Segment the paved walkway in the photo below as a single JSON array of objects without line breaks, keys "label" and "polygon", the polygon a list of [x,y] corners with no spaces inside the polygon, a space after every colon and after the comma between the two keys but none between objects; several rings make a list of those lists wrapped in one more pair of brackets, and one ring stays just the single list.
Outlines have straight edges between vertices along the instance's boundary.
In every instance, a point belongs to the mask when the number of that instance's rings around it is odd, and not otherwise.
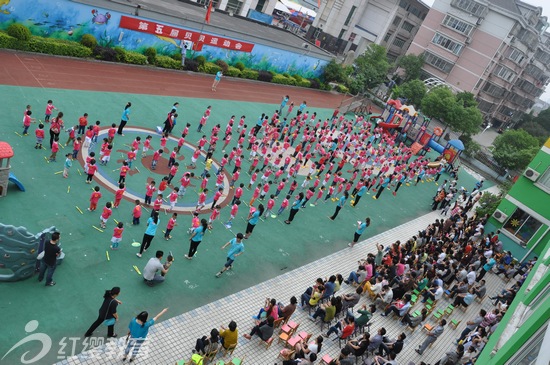
[{"label": "paved walkway", "polygon": [[[233,355],[240,358],[246,357],[246,364],[281,364],[276,358],[283,345],[275,343],[267,350],[258,344],[258,339],[247,340],[241,336],[250,330],[253,323],[251,316],[256,314],[266,297],[276,298],[280,301],[287,302],[292,295],[298,296],[318,277],[325,277],[337,272],[347,276],[350,271],[355,270],[357,259],[366,257],[367,253],[375,251],[374,243],[379,242],[386,247],[397,240],[405,241],[415,233],[441,217],[437,212],[432,212],[361,242],[352,249],[346,248],[317,261],[219,300],[161,322],[151,329],[147,348],[137,359],[136,364],[173,364],[179,359],[189,359],[197,338],[209,333],[210,329],[234,320],[238,323],[239,333],[239,344]],[[447,351],[454,349],[454,342],[465,326],[465,322],[471,318],[483,307],[487,310],[492,308],[490,301],[486,300],[481,304],[475,301],[466,312],[456,309],[447,320],[454,319],[462,321],[456,330],[448,326],[440,339],[422,357],[413,351],[425,339],[425,332],[418,330],[413,333],[398,324],[395,320],[382,317],[376,312],[370,332],[374,333],[382,326],[386,328],[388,337],[393,339],[403,331],[407,334],[404,351],[398,356],[399,364],[419,363],[420,360],[433,364]],[[89,365],[118,364],[124,344],[124,339],[117,340],[59,363],[60,364],[84,364]],[[307,319],[307,312],[298,309],[291,319],[300,325],[300,329],[316,336],[321,334],[319,324],[315,324]],[[504,288],[506,283],[494,275],[490,274],[486,278],[489,296]],[[338,341],[325,340],[321,355],[328,354],[333,357],[339,354]],[[351,292],[356,288],[343,284],[339,295]],[[228,272],[219,280],[231,285],[232,273]],[[436,309],[448,307],[449,300],[443,300]],[[119,334],[124,335],[124,324],[120,324],[118,328]],[[371,301],[363,296],[358,306]],[[426,322],[432,324],[436,322],[431,315]],[[417,303],[414,309],[421,309],[421,304]],[[494,187],[487,190],[494,192],[498,188]]]}]

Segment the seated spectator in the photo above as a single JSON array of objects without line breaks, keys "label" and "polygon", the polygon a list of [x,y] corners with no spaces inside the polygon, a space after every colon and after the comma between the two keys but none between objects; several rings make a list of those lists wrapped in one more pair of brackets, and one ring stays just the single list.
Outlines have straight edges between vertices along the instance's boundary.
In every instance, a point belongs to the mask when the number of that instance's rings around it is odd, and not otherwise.
[{"label": "seated spectator", "polygon": [[422,292],[425,288],[426,290],[427,284],[428,286],[429,281],[427,277],[423,277],[424,278],[420,278],[422,279],[418,281],[416,288],[419,292]]},{"label": "seated spectator", "polygon": [[[360,314],[358,317],[355,317],[355,325],[358,329],[364,326],[369,322],[372,317],[373,314],[376,310],[376,306],[373,304],[369,305],[369,310],[366,309],[366,305],[365,304],[356,312]],[[348,311],[347,316],[353,316],[353,313],[350,311]]]},{"label": "seated spectator", "polygon": [[219,343],[219,334],[218,330],[214,328],[211,331],[209,336],[204,336],[196,340],[196,344],[193,353],[197,353],[201,355],[205,355],[213,352],[217,350]]},{"label": "seated spectator", "polygon": [[311,361],[315,361],[314,360],[312,355],[318,355],[321,351],[324,338],[322,336],[318,336],[314,341],[312,341],[308,344],[302,342],[298,342],[296,352],[298,358],[305,358]]},{"label": "seated spectator", "polygon": [[411,295],[406,293],[402,300],[394,301],[385,311],[385,313],[381,313],[382,316],[387,316],[392,312],[396,314],[400,317],[404,317],[404,315],[408,313],[411,307]]},{"label": "seated spectator", "polygon": [[378,307],[384,307],[384,308],[392,302],[393,298],[393,292],[389,285],[384,285],[380,293],[376,295],[375,301],[375,305]]},{"label": "seated spectator", "polygon": [[313,365],[317,359],[317,355],[313,353],[309,359],[297,358],[295,357],[294,359],[284,360],[282,364],[285,365]]},{"label": "seated spectator", "polygon": [[367,274],[364,266],[363,265],[359,265],[358,269],[359,270],[350,272],[348,279],[344,281],[345,283],[349,285],[353,283],[358,284],[362,283],[365,279]]},{"label": "seated spectator", "polygon": [[352,308],[358,303],[360,299],[360,295],[361,295],[363,291],[362,287],[357,287],[354,293],[348,294],[343,295],[342,300],[343,308],[341,310],[346,311],[350,308]]},{"label": "seated spectator", "polygon": [[355,328],[354,325],[354,317],[345,317],[345,318],[337,322],[334,326],[330,327],[327,333],[322,336],[329,338],[332,333],[336,333],[340,339],[346,339],[353,333]]},{"label": "seated spectator", "polygon": [[305,292],[301,295],[301,303],[300,301],[302,308],[304,305],[304,303],[307,303],[315,289],[320,286],[323,286],[324,282],[322,278],[317,278],[313,286],[307,288]]},{"label": "seated spectator", "polygon": [[435,283],[430,289],[426,290],[423,294],[423,298],[422,303],[424,303],[429,299],[436,301],[440,300],[442,297],[444,292],[442,287],[439,284]]},{"label": "seated spectator", "polygon": [[[321,299],[322,293],[324,291],[324,287],[323,285],[319,285],[313,288],[309,288],[307,289],[309,290],[302,294],[301,299],[301,305],[302,309],[306,310],[306,304],[312,307],[315,307]],[[310,291],[309,293],[307,292]]]},{"label": "seated spectator", "polygon": [[321,300],[323,300],[329,298],[334,294],[336,285],[335,283],[336,281],[336,276],[332,275],[328,280],[324,282],[324,291],[322,294]]},{"label": "seated spectator", "polygon": [[332,297],[328,303],[319,305],[317,309],[313,315],[310,315],[310,319],[314,322],[316,321],[318,317],[322,318],[323,322],[328,323],[329,323],[334,319],[336,312],[336,298]]},{"label": "seated spectator", "polygon": [[370,338],[370,342],[368,347],[368,351],[370,352],[374,352],[374,351],[379,349],[380,346],[383,342],[384,336],[386,335],[386,331],[384,327],[382,327],[378,330],[376,335]]},{"label": "seated spectator", "polygon": [[[379,355],[374,356],[372,359],[368,359],[363,363],[366,365],[396,365],[398,364],[395,359],[396,359],[396,354],[392,353],[390,353],[387,357],[377,356]],[[421,362],[420,365],[426,365],[425,363]]]},{"label": "seated spectator", "polygon": [[417,326],[425,320],[428,314],[428,312],[426,308],[421,309],[421,314],[416,316],[417,317],[413,317],[408,313],[405,314],[402,319],[401,322],[402,325],[407,325],[413,328]]},{"label": "seated spectator", "polygon": [[345,347],[349,350],[351,355],[352,354],[357,357],[362,356],[366,351],[370,343],[369,337],[370,337],[369,333],[365,333],[358,339],[352,340],[348,340]]},{"label": "seated spectator", "polygon": [[449,296],[450,298],[454,298],[457,294],[463,294],[467,292],[469,287],[467,279],[464,279],[464,280],[456,284],[451,290]]},{"label": "seated spectator", "polygon": [[337,292],[341,289],[341,285],[344,281],[344,279],[342,275],[340,274],[336,274],[336,279],[334,292],[336,293]]},{"label": "seated spectator", "polygon": [[221,329],[221,330],[219,334],[220,336],[220,342],[225,349],[229,349],[232,346],[237,344],[238,340],[238,334],[237,325],[235,321],[231,321],[228,326],[227,330],[222,324]]},{"label": "seated spectator", "polygon": [[452,350],[445,353],[441,359],[437,361],[434,365],[436,365],[457,364],[460,359],[464,356],[464,346],[462,345],[458,345],[456,349],[453,352]]},{"label": "seated spectator", "polygon": [[394,353],[395,355],[399,354],[402,350],[404,345],[404,341],[407,337],[405,333],[401,333],[394,342],[386,342],[388,343],[383,342],[381,343],[379,348],[379,352],[381,356],[389,355],[390,353]]},{"label": "seated spectator", "polygon": [[364,293],[365,291],[369,293],[369,295],[374,296],[379,293],[382,289],[383,286],[382,281],[383,283],[383,278],[382,276],[378,276],[375,281],[375,283],[373,286],[370,281],[366,281],[364,287]]},{"label": "seated spectator", "polygon": [[461,305],[462,306],[466,308],[475,300],[474,288],[472,288],[466,293],[457,294],[457,295],[453,303],[453,306],[457,307]]},{"label": "seated spectator", "polygon": [[249,340],[253,337],[251,336],[257,335],[264,341],[266,341],[272,337],[274,330],[273,324],[274,322],[274,318],[268,315],[267,319],[261,322],[252,328],[250,334],[246,334],[242,335]]},{"label": "seated spectator", "polygon": [[496,296],[492,297],[488,297],[495,302],[492,304],[496,306],[499,302],[504,303],[505,303],[509,300],[513,300],[516,294],[516,292],[513,288],[509,288],[507,289],[503,289],[501,293]]},{"label": "seated spectator", "polygon": [[271,316],[276,320],[277,320],[279,316],[278,311],[279,313],[279,308],[275,299],[266,298],[263,309],[262,307],[257,316],[253,316],[251,317],[255,320],[261,320],[269,316]]},{"label": "seated spectator", "polygon": [[351,352],[347,348],[343,348],[340,353],[338,359],[333,360],[330,365],[354,365],[355,363],[349,356]]},{"label": "seated spectator", "polygon": [[478,315],[471,320],[466,322],[466,328],[465,328],[456,342],[458,343],[463,340],[465,339],[468,334],[476,329],[483,321],[487,313],[484,309],[481,309]]},{"label": "seated spectator", "polygon": [[284,321],[288,321],[294,312],[295,312],[297,304],[297,298],[293,295],[290,299],[290,304],[289,304],[285,306],[284,307],[282,303],[278,303],[278,312],[279,318],[284,318]]},{"label": "seated spectator", "polygon": [[480,283],[474,286],[474,293],[477,297],[481,299],[482,298],[486,295],[486,284],[485,280],[481,280]]}]

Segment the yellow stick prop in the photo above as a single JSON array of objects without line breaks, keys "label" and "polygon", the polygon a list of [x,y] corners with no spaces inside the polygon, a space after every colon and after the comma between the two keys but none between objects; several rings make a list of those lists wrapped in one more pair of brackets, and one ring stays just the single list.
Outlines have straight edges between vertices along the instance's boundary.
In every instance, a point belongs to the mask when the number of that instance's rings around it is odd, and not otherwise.
[{"label": "yellow stick prop", "polygon": [[103,233],[104,231],[101,229],[95,226],[91,226],[98,231]]},{"label": "yellow stick prop", "polygon": [[106,256],[108,261],[110,261],[110,258],[109,253],[110,252],[106,251]]},{"label": "yellow stick prop", "polygon": [[83,214],[83,211],[77,206],[75,206],[76,208],[80,213],[81,214]]}]

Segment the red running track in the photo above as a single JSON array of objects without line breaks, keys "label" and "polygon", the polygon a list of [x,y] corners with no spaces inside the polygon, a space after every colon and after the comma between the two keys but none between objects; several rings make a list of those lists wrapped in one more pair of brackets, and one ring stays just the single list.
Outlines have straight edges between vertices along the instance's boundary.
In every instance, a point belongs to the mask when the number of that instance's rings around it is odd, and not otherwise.
[{"label": "red running track", "polygon": [[295,104],[305,99],[310,107],[336,108],[347,96],[323,91],[231,78],[223,78],[216,92],[211,91],[212,75],[197,74],[181,71],[160,69],[147,66],[139,66],[54,56],[5,50],[0,50],[0,83],[5,85],[50,88],[129,93],[203,98],[269,103],[277,104],[283,95],[290,95]]}]

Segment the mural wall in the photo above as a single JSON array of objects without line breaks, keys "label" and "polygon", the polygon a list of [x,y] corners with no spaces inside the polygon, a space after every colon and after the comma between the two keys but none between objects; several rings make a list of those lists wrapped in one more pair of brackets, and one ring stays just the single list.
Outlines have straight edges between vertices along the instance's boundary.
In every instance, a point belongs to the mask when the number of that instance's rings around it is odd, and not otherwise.
[{"label": "mural wall", "polygon": [[[34,35],[79,41],[83,34],[92,34],[97,38],[99,45],[111,47],[118,46],[131,50],[142,52],[149,47],[156,47],[158,54],[169,55],[180,53],[180,41],[163,35],[157,35],[120,28],[121,13],[93,7],[65,0],[0,0],[0,30],[4,30],[13,22],[25,24]],[[252,51],[248,52],[219,48],[205,45],[196,55],[203,55],[209,60],[222,59],[232,66],[237,62],[243,62],[247,68],[273,71],[279,73],[299,74],[303,77],[312,78],[320,76],[322,69],[327,62],[317,58],[271,47],[263,44],[255,43]],[[199,32],[198,28],[189,30]]]}]

